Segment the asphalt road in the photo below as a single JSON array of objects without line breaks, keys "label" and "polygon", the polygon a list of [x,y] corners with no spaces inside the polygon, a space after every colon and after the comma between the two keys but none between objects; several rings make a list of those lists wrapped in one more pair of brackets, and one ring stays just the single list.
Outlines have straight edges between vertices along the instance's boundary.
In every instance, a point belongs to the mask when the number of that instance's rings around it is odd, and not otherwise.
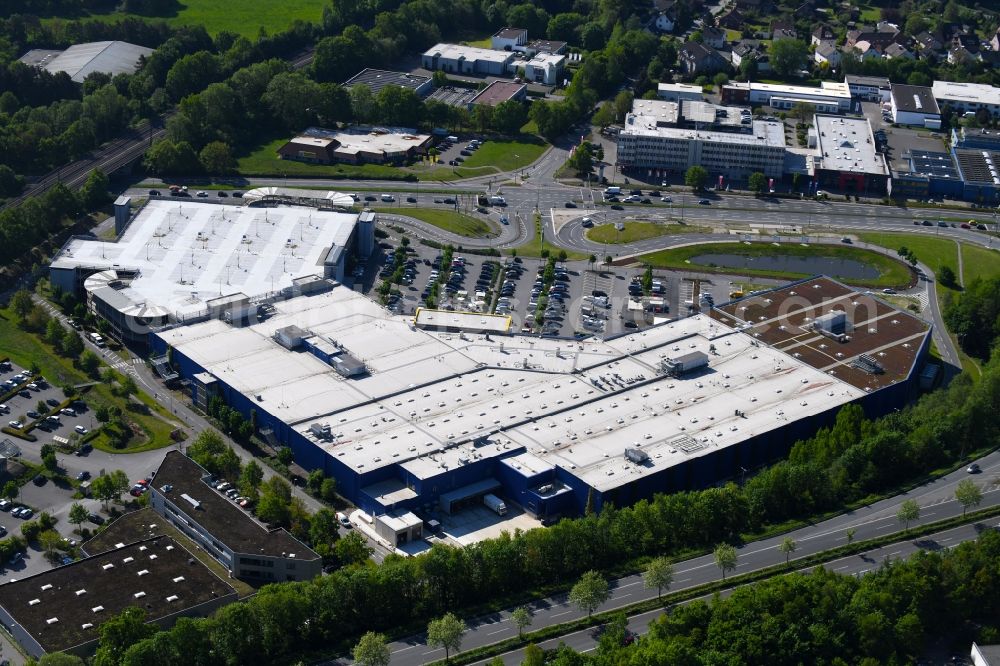
[{"label": "asphalt road", "polygon": [[[734,574],[746,573],[784,562],[785,557],[777,548],[786,536],[797,542],[796,558],[822,552],[847,543],[846,529],[855,528],[854,541],[860,541],[899,532],[902,526],[896,516],[900,502],[913,498],[921,507],[920,521],[935,521],[962,515],[962,507],[953,497],[958,481],[971,477],[984,487],[982,508],[1000,504],[1000,452],[995,452],[979,460],[983,473],[969,476],[963,468],[900,495],[776,537],[746,544],[738,550],[739,560]],[[847,558],[825,565],[838,573],[856,573],[877,567],[885,555],[902,557],[920,547],[932,548],[947,547],[976,535],[973,527],[963,527],[913,542],[905,542],[870,553]],[[465,620],[469,628],[461,646],[466,649],[487,645],[513,636],[516,632],[508,611]],[[721,575],[710,554],[675,564],[673,592],[717,580]],[[427,647],[424,633],[391,643],[392,665],[413,666],[444,658],[443,650]],[[565,594],[537,601],[531,605],[534,614],[532,630],[582,617],[581,611],[568,604]],[[644,588],[640,573],[612,581],[612,597],[598,610],[605,611],[655,597],[657,591]],[[574,640],[570,644],[585,649],[594,642],[586,631],[583,637],[572,635],[564,638]],[[654,615],[634,619],[640,631]],[[521,663],[516,654],[505,663]]]},{"label": "asphalt road", "polygon": [[[938,551],[953,547],[965,541],[974,540],[983,529],[997,528],[997,518],[989,521],[962,526],[911,540],[906,540],[858,554],[831,561],[823,565],[828,570],[845,575],[859,575],[876,568],[886,561],[906,558],[919,550]],[[579,652],[588,652],[596,648],[598,641],[597,627],[591,627],[538,643],[542,649],[553,649],[563,643]],[[648,632],[651,624],[663,614],[663,610],[659,609],[628,617],[628,628],[640,637]],[[507,616],[493,623],[498,638],[509,638],[517,633]],[[513,666],[523,663],[525,656],[524,649],[518,649],[500,655],[504,663]],[[610,600],[608,610],[635,602],[627,591],[616,604]],[[562,617],[561,621],[583,617],[580,612],[574,609]],[[790,570],[808,572],[812,568],[796,569],[793,562]],[[711,599],[710,593],[697,599]],[[636,588],[642,581],[630,583]],[[482,660],[473,664],[485,664],[487,660]],[[716,580],[719,572],[713,567]],[[672,590],[683,589],[675,585]],[[728,596],[729,590],[721,595]]]}]

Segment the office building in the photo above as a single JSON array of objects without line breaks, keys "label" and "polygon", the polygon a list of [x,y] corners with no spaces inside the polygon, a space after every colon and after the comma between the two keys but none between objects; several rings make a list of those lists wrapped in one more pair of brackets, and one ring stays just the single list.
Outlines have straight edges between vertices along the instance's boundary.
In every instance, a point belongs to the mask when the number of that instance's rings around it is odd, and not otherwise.
[{"label": "office building", "polygon": [[510,73],[511,65],[515,54],[511,51],[490,49],[452,44],[439,43],[427,50],[422,56],[422,66],[426,69],[434,71],[439,70],[448,73],[461,74],[502,76]]},{"label": "office building", "polygon": [[827,188],[867,195],[886,193],[890,173],[883,154],[876,150],[874,138],[869,121],[865,118],[851,118],[817,114],[814,118],[812,131],[816,139],[817,153],[811,161],[811,172],[820,189]]},{"label": "office building", "polygon": [[799,103],[811,104],[819,113],[843,113],[851,109],[851,94],[847,82],[823,81],[818,89],[814,87],[748,82],[732,81],[722,86],[721,99],[723,104],[750,105],[765,105],[774,109],[789,110]]},{"label": "office building", "polygon": [[955,112],[961,114],[968,113],[973,114],[984,108],[993,118],[1000,118],[1000,88],[984,84],[934,81],[932,88],[933,96],[941,107],[948,106]]},{"label": "office building", "polygon": [[897,84],[892,87],[891,96],[891,109],[893,122],[902,125],[914,125],[936,130],[941,129],[941,113],[931,88],[922,86],[913,86],[901,84]]},{"label": "office building", "polygon": [[720,107],[702,102],[684,101],[678,103],[655,100],[635,100],[618,137],[617,162],[624,169],[653,170],[681,174],[692,165],[702,165],[713,177],[720,175],[737,180],[745,180],[753,172],[761,172],[770,177],[779,178],[782,174],[785,155],[784,132],[780,122],[753,120],[745,110],[735,107]]}]

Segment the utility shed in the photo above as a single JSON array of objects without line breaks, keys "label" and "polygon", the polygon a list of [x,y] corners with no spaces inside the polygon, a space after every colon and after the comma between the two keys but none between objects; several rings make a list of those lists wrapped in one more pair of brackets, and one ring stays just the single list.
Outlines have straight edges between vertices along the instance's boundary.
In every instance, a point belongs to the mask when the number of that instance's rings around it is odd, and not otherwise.
[{"label": "utility shed", "polygon": [[661,364],[661,369],[665,374],[676,376],[685,374],[708,365],[708,355],[700,351],[694,351],[686,354],[671,358],[664,359]]}]

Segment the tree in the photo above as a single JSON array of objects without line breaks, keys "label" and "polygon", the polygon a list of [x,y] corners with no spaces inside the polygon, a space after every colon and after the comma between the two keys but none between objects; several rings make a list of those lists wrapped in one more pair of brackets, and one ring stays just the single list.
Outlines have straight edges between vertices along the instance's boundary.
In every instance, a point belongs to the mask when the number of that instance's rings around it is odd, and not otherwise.
[{"label": "tree", "polygon": [[708,171],[699,165],[693,165],[685,172],[685,184],[690,187],[695,191],[701,190],[704,186],[708,179]]},{"label": "tree", "polygon": [[55,452],[49,452],[42,456],[42,463],[46,470],[53,472],[58,468],[58,462]]},{"label": "tree", "polygon": [[385,635],[369,631],[362,636],[352,650],[352,653],[355,663],[361,666],[388,666],[390,659],[390,652]]},{"label": "tree", "polygon": [[110,181],[107,175],[99,169],[95,169],[90,174],[81,189],[79,194],[81,203],[86,210],[95,210],[108,202],[109,197],[108,193],[110,186]]},{"label": "tree", "polygon": [[804,41],[793,39],[777,39],[772,42],[769,51],[771,69],[780,76],[787,77],[795,75],[805,65],[808,54],[808,48]]},{"label": "tree", "polygon": [[916,501],[911,499],[907,499],[901,504],[897,513],[897,517],[899,521],[904,523],[904,531],[908,530],[909,523],[918,520],[920,515],[920,507]]},{"label": "tree", "polygon": [[277,452],[277,458],[283,465],[287,466],[291,464],[294,460],[294,454],[291,448],[286,446],[280,448]]},{"label": "tree", "polygon": [[37,540],[40,547],[45,554],[50,556],[57,552],[63,543],[63,539],[59,533],[52,529],[48,529],[39,533]]},{"label": "tree", "polygon": [[180,141],[176,142],[169,139],[163,139],[153,144],[146,153],[145,162],[148,168],[158,175],[192,174],[200,172],[201,168],[197,153],[188,141]]},{"label": "tree", "polygon": [[199,153],[199,160],[205,172],[212,175],[226,175],[232,173],[236,167],[236,161],[228,144],[221,141],[214,141],[207,144]]},{"label": "tree", "polygon": [[572,153],[567,161],[567,165],[571,167],[577,174],[589,174],[593,168],[593,154],[589,144],[585,142],[574,148]]},{"label": "tree", "polygon": [[517,133],[527,120],[528,115],[526,106],[521,102],[513,100],[508,100],[498,105],[493,109],[492,116],[492,126],[495,130],[504,134],[513,135]]},{"label": "tree", "polygon": [[23,322],[29,313],[33,310],[34,306],[31,293],[25,289],[19,289],[12,297],[10,303],[10,307],[20,320]]},{"label": "tree", "polygon": [[713,554],[715,563],[722,572],[723,581],[725,580],[727,571],[735,570],[738,556],[736,549],[731,544],[722,543],[716,547]]},{"label": "tree", "polygon": [[532,613],[528,607],[523,605],[516,608],[511,615],[511,619],[517,628],[519,638],[523,638],[523,630],[532,624]]},{"label": "tree", "polygon": [[800,123],[806,124],[812,119],[816,112],[816,106],[807,102],[796,102],[791,109],[791,115],[800,121]]},{"label": "tree", "polygon": [[244,495],[256,495],[264,476],[263,471],[259,464],[254,460],[250,460],[243,467],[240,477],[239,484],[241,491]]},{"label": "tree", "polygon": [[572,603],[587,613],[589,619],[598,607],[610,598],[610,591],[607,580],[598,572],[592,570],[583,574],[579,580],[570,590],[569,599]]},{"label": "tree", "polygon": [[856,528],[852,527],[846,530],[845,534],[848,546],[853,542],[856,532]]},{"label": "tree", "polygon": [[760,172],[755,172],[749,175],[748,185],[751,190],[757,194],[763,193],[767,188],[767,178],[765,174]]},{"label": "tree", "polygon": [[958,484],[955,491],[955,496],[963,508],[963,517],[969,507],[978,507],[983,497],[981,489],[970,479],[965,479]]},{"label": "tree", "polygon": [[121,396],[127,399],[138,392],[138,388],[135,381],[131,375],[126,374],[120,378],[118,389]]},{"label": "tree", "polygon": [[778,550],[785,555],[786,561],[786,566],[788,566],[790,557],[797,549],[797,543],[790,537],[785,537],[778,546]]},{"label": "tree", "polygon": [[66,334],[66,330],[61,324],[57,318],[53,317],[48,322],[46,326],[45,338],[47,342],[55,348],[59,349]]},{"label": "tree", "polygon": [[93,352],[89,350],[85,350],[79,357],[79,364],[81,369],[87,374],[93,377],[95,377],[100,366],[100,358]]},{"label": "tree", "polygon": [[241,463],[239,458],[230,446],[226,446],[222,453],[218,456],[217,461],[219,472],[224,478],[236,480],[241,477]]},{"label": "tree", "polygon": [[43,654],[37,662],[38,666],[85,666],[85,663],[81,657],[60,652]]},{"label": "tree", "polygon": [[85,506],[78,503],[74,502],[69,511],[68,519],[71,524],[75,525],[78,532],[81,525],[88,520],[89,513]]},{"label": "tree", "polygon": [[93,660],[94,666],[118,666],[125,651],[132,645],[155,634],[159,629],[153,624],[146,624],[146,612],[136,607],[129,607],[116,616],[109,619],[100,625],[100,639],[99,646]]},{"label": "tree", "polygon": [[82,338],[74,331],[67,331],[62,341],[61,350],[64,355],[70,357],[79,357],[83,352],[85,348]]},{"label": "tree", "polygon": [[458,651],[463,637],[467,629],[464,622],[453,614],[449,612],[439,619],[433,620],[428,624],[427,639],[428,646],[443,648],[446,653],[446,661],[448,661],[452,650]]},{"label": "tree", "polygon": [[3,497],[12,500],[18,497],[20,489],[19,484],[15,481],[11,480],[6,482],[3,487],[2,493]]},{"label": "tree", "polygon": [[343,566],[347,566],[364,563],[372,556],[373,551],[367,544],[362,536],[355,531],[353,531],[337,541],[334,546],[334,555],[338,562]]},{"label": "tree", "polygon": [[591,270],[594,266],[597,260],[597,259],[596,255],[592,254],[591,254],[588,259],[588,263],[589,263]]},{"label": "tree", "polygon": [[720,72],[714,75],[712,80],[714,85],[721,90],[724,85],[729,82],[729,76],[724,72]]},{"label": "tree", "polygon": [[938,272],[938,278],[942,285],[952,288],[956,286],[956,275],[954,270],[949,265],[943,265]]},{"label": "tree", "polygon": [[649,562],[644,573],[644,583],[646,588],[657,588],[657,599],[661,598],[663,588],[669,588],[673,581],[674,573],[673,565],[667,557],[661,556],[655,558]]},{"label": "tree", "polygon": [[312,515],[309,528],[309,539],[313,546],[329,544],[336,540],[339,528],[339,523],[334,512],[326,508],[321,508]]},{"label": "tree", "polygon": [[115,494],[113,499],[120,499],[121,495],[127,492],[131,486],[130,480],[127,474],[122,470],[114,470],[108,477],[110,480],[111,488]]}]

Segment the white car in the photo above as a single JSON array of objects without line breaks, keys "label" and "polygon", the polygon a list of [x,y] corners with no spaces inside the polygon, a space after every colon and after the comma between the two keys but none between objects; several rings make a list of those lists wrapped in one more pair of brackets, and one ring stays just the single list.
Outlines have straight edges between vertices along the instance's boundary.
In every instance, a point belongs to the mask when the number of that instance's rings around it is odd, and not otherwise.
[{"label": "white car", "polygon": [[13,420],[8,422],[9,427],[16,429],[21,429],[22,427],[22,423],[17,420]]},{"label": "white car", "polygon": [[672,198],[669,196],[664,196],[660,198],[661,202],[669,203],[672,203]]},{"label": "white car", "polygon": [[198,197],[204,198],[208,196],[207,192],[203,191],[198,191],[196,194],[197,198]]},{"label": "white car", "polygon": [[88,434],[89,430],[85,427],[81,425],[77,425],[73,428],[78,434],[84,435]]},{"label": "white car", "polygon": [[588,217],[584,217],[581,222],[582,226],[587,227],[592,227],[593,223],[592,219]]}]

